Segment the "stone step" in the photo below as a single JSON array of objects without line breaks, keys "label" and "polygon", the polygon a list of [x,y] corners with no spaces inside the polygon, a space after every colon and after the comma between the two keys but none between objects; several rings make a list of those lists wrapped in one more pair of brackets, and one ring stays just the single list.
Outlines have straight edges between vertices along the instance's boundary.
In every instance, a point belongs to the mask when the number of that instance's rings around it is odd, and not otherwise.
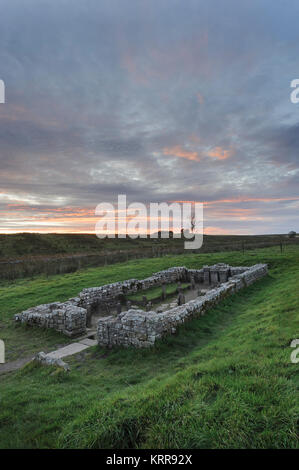
[{"label": "stone step", "polygon": [[51,358],[54,359],[59,359],[72,355],[76,354],[90,347],[92,345],[88,345],[76,342],[52,352],[48,353],[46,356]]},{"label": "stone step", "polygon": [[97,330],[95,329],[91,329],[87,328],[85,334],[76,338],[76,342],[81,342],[82,340],[89,339],[93,336],[95,337],[97,332]]}]

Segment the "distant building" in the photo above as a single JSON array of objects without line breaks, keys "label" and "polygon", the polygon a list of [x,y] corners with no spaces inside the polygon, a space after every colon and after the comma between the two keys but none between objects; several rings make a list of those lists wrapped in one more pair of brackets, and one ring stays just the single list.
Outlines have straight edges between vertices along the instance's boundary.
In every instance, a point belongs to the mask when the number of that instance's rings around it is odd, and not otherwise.
[{"label": "distant building", "polygon": [[294,231],[290,231],[288,234],[288,238],[295,238],[296,236],[296,232]]}]

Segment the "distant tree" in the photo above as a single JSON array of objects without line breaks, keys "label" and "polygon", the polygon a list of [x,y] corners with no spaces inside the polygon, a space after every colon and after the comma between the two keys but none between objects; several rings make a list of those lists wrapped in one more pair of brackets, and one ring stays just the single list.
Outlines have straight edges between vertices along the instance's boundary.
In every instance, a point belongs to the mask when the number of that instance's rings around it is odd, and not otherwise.
[{"label": "distant tree", "polygon": [[296,236],[296,232],[294,231],[290,231],[288,234],[288,238],[295,238]]},{"label": "distant tree", "polygon": [[196,221],[195,220],[195,216],[196,215],[192,214],[191,219],[191,224],[190,222],[191,228],[191,233],[194,233]]}]

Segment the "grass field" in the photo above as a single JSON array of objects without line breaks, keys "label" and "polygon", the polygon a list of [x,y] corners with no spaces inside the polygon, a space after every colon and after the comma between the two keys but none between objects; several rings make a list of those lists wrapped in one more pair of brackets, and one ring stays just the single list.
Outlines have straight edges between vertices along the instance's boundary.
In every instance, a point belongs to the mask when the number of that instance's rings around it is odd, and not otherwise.
[{"label": "grass field", "polygon": [[[147,288],[146,292],[139,292],[127,296],[127,299],[131,301],[142,301],[142,300],[145,294],[148,301],[162,300],[162,287],[153,287],[148,289]],[[178,289],[178,284],[176,283],[172,283],[165,286],[165,294],[168,296],[174,295],[177,293]],[[189,283],[181,283],[180,287],[183,291],[184,290],[191,286],[190,285]]]},{"label": "grass field", "polygon": [[[118,238],[100,239],[94,234],[59,234],[19,233],[17,234],[0,234],[0,259],[12,259],[26,257],[30,257],[71,254],[98,253],[106,251],[111,252],[119,250],[142,250],[154,246],[168,248],[183,247],[183,240],[178,238],[166,239],[161,238],[157,239],[134,239],[128,238],[124,239]],[[221,252],[243,243],[248,245],[253,244],[279,244],[282,240],[287,241],[286,235],[204,235],[204,248],[213,251],[214,248],[222,248]]]},{"label": "grass field", "polygon": [[257,262],[268,262],[270,269],[269,276],[221,303],[203,317],[190,321],[177,334],[162,341],[152,350],[105,350],[95,347],[69,359],[72,371],[67,374],[57,369],[30,364],[19,371],[0,376],[0,447],[38,448],[43,447],[136,448],[298,448],[298,364],[290,363],[291,341],[299,336],[299,248],[289,246],[282,255],[277,247],[246,252],[232,252],[175,256],[144,260],[109,266],[82,270],[75,273],[3,284],[0,290],[0,337],[6,341],[8,360],[37,351],[49,349],[64,341],[59,334],[25,327],[16,327],[12,320],[13,314],[36,304],[66,299],[78,293],[82,288],[130,278],[142,278],[167,267],[184,265],[191,268],[218,262],[227,262],[233,265],[251,265]]},{"label": "grass field", "polygon": [[[129,238],[99,239],[93,234],[47,234],[21,233],[20,234],[0,235],[0,283],[4,280],[11,281],[22,278],[33,278],[42,274],[49,276],[74,272],[87,267],[97,267],[126,262],[142,258],[152,258],[185,254],[184,245],[184,239],[179,238],[133,239]],[[203,235],[203,246],[194,253],[200,254],[219,252],[248,251],[275,246],[282,251],[292,245],[299,246],[299,237],[291,239],[284,235]]]}]

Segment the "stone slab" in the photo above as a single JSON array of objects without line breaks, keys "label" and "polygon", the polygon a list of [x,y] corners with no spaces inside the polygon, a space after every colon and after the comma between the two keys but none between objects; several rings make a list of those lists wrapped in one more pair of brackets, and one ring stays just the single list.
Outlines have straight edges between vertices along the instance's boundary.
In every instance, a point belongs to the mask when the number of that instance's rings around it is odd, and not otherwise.
[{"label": "stone slab", "polygon": [[87,346],[96,346],[98,344],[97,341],[98,340],[89,339],[91,338],[85,338],[87,339],[80,340],[79,343]]},{"label": "stone slab", "polygon": [[54,359],[59,359],[72,355],[76,354],[90,347],[90,345],[88,345],[80,343],[73,343],[69,345],[52,352],[47,354],[46,356],[51,358]]}]

